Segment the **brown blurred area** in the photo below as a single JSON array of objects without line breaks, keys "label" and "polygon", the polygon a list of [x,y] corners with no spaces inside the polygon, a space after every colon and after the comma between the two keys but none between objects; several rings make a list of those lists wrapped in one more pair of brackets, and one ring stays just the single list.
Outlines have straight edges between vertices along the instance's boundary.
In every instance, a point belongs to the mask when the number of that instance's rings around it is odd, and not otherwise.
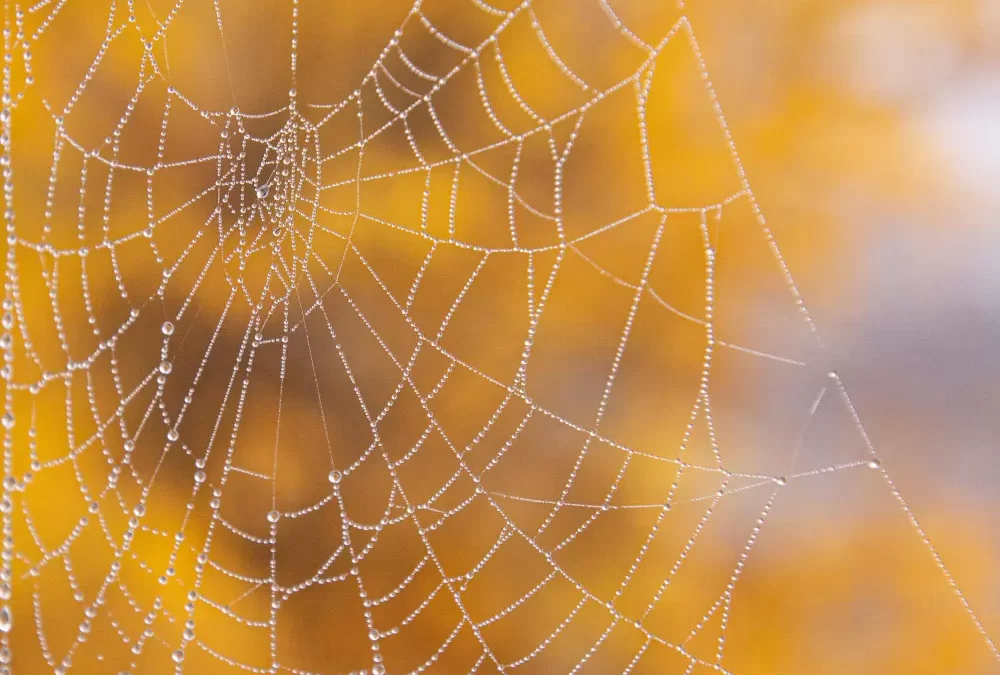
[{"label": "brown blurred area", "polygon": [[[999,230],[1000,9],[990,0],[834,2],[825,0],[607,1],[634,39],[630,42],[598,0],[423,1],[418,18],[408,1],[63,0],[4,6],[9,34],[31,48],[12,50],[10,150],[16,223],[12,459],[11,673],[378,673],[488,673],[535,654],[507,672],[734,674],[986,674],[1000,670],[989,636],[1000,630],[997,440]],[[688,427],[704,373],[707,279],[713,286],[710,410]],[[476,47],[507,21],[475,63],[437,37]],[[418,71],[449,80],[404,117],[398,113],[432,86]],[[873,457],[837,384],[842,382],[882,468],[867,467]],[[709,277],[703,236],[716,253]],[[171,368],[158,385],[163,347]],[[652,60],[635,42],[659,46]]]}]

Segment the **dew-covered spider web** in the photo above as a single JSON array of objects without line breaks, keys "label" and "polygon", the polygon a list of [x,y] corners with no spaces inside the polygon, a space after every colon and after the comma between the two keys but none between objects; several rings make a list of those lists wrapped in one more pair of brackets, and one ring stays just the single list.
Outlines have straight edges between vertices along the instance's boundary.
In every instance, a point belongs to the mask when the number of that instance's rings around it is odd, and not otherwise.
[{"label": "dew-covered spider web", "polygon": [[3,673],[736,673],[755,672],[755,646],[772,639],[757,570],[777,569],[818,514],[802,504],[848,502],[861,489],[893,504],[890,521],[966,642],[992,662],[998,650],[873,448],[754,195],[699,48],[697,24],[683,4],[615,0],[388,2],[371,21],[363,9],[315,0],[251,3],[228,0],[6,0],[4,13],[3,156],[6,229],[2,336],[5,406],[0,659]]}]

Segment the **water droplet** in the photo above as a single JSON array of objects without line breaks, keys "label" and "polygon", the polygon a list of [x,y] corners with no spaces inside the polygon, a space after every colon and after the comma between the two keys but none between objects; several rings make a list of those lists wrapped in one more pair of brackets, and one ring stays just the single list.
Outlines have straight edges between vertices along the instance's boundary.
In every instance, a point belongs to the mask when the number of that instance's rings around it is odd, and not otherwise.
[{"label": "water droplet", "polygon": [[159,372],[165,375],[169,374],[172,370],[172,364],[168,361],[163,361],[158,365]]},{"label": "water droplet", "polygon": [[337,470],[334,470],[329,473],[328,478],[331,483],[336,484],[341,482],[343,476],[341,472]]},{"label": "water droplet", "polygon": [[277,523],[280,517],[279,511],[274,510],[270,510],[267,515],[267,520],[272,523]]},{"label": "water droplet", "polygon": [[873,458],[867,462],[867,466],[872,469],[880,469],[882,465],[881,460],[877,459],[878,458]]},{"label": "water droplet", "polygon": [[167,440],[171,442],[176,442],[179,438],[179,432],[175,429],[170,429],[167,433]]},{"label": "water droplet", "polygon": [[12,616],[9,607],[3,606],[0,610],[0,632],[8,633],[12,627]]},{"label": "water droplet", "polygon": [[270,188],[269,184],[263,184],[265,185],[258,186],[256,190],[256,194],[258,199],[262,199],[266,198],[269,192]]},{"label": "water droplet", "polygon": [[165,321],[161,326],[161,331],[163,334],[168,336],[173,334],[175,329],[174,325],[169,321]]},{"label": "water droplet", "polygon": [[368,635],[371,640],[374,641],[378,640],[380,637],[380,635],[378,631],[374,629],[372,629],[369,633]]},{"label": "water droplet", "polygon": [[10,412],[6,412],[0,419],[0,421],[5,428],[9,430],[13,427],[15,423],[15,419],[14,415]]},{"label": "water droplet", "polygon": [[145,507],[141,504],[137,504],[133,509],[133,513],[136,517],[140,517],[144,516],[146,511]]},{"label": "water droplet", "polygon": [[181,650],[177,650],[172,653],[171,659],[176,663],[182,663],[184,659],[184,652]]},{"label": "water droplet", "polygon": [[385,667],[381,664],[376,664],[371,668],[372,675],[385,675],[386,671]]},{"label": "water droplet", "polygon": [[200,483],[204,482],[206,479],[206,475],[204,471],[199,471],[195,473],[194,478],[195,482]]},{"label": "water droplet", "polygon": [[787,484],[788,480],[786,477],[782,476],[774,479],[774,481],[777,485],[782,486],[788,485]]}]

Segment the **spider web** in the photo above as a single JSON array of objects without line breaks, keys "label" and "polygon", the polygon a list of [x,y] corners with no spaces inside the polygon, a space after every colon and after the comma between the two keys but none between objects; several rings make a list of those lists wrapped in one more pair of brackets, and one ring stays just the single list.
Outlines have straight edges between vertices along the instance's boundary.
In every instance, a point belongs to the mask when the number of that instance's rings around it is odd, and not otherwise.
[{"label": "spider web", "polygon": [[[996,648],[873,449],[751,191],[683,4],[656,21],[636,3],[594,2],[588,21],[631,64],[625,77],[564,54],[558,16],[529,1],[507,7],[478,0],[438,9],[416,1],[352,93],[331,103],[299,95],[304,3],[292,0],[285,23],[264,31],[290,31],[287,98],[271,110],[242,110],[225,3],[209,3],[201,38],[222,44],[231,108],[209,106],[172,81],[169,43],[192,4],[109,3],[105,29],[84,69],[35,69],[32,49],[69,50],[73,45],[45,41],[79,2],[44,0],[30,6],[5,1],[3,125],[6,256],[2,347],[5,355],[2,672],[241,672],[272,673],[559,672],[734,672],[725,654],[740,578],[785,491],[816,480],[880,478],[995,658]],[[658,166],[657,86],[688,75],[727,162],[714,193],[691,203]],[[721,399],[740,371],[772,370],[807,390],[801,438],[777,458],[739,441]],[[741,286],[762,278],[780,289],[789,312],[769,330],[741,331],[731,317]],[[826,414],[843,422],[838,460],[806,455],[808,427]],[[124,98],[109,89],[108,70],[130,80]],[[57,97],[36,70],[73,84]],[[725,568],[700,566],[705,548],[717,552]],[[48,138],[18,145],[18,126]],[[580,156],[597,158],[583,174],[573,164]],[[720,519],[728,532],[706,544]],[[678,592],[696,595],[689,615]],[[759,251],[759,270],[740,261]],[[606,198],[626,181],[632,190]]]}]

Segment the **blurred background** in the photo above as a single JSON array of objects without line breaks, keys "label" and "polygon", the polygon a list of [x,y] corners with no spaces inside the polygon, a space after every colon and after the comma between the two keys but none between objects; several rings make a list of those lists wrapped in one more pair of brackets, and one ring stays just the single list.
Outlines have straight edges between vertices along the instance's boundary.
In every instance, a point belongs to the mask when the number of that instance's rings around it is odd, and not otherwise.
[{"label": "blurred background", "polygon": [[[851,2],[579,0],[406,2],[71,0],[4,5],[9,37],[10,148],[16,228],[11,391],[16,419],[5,519],[13,535],[7,666],[12,673],[498,672],[494,659],[520,672],[814,674],[982,674],[1000,671],[990,636],[1000,630],[997,423],[1000,208],[1000,5],[989,0]],[[713,286],[710,418],[702,405],[707,281]],[[753,194],[746,190],[728,144],[730,135]],[[705,237],[716,253],[713,272],[706,270]],[[475,60],[463,53],[495,35]],[[865,427],[869,449],[839,384]]]}]

